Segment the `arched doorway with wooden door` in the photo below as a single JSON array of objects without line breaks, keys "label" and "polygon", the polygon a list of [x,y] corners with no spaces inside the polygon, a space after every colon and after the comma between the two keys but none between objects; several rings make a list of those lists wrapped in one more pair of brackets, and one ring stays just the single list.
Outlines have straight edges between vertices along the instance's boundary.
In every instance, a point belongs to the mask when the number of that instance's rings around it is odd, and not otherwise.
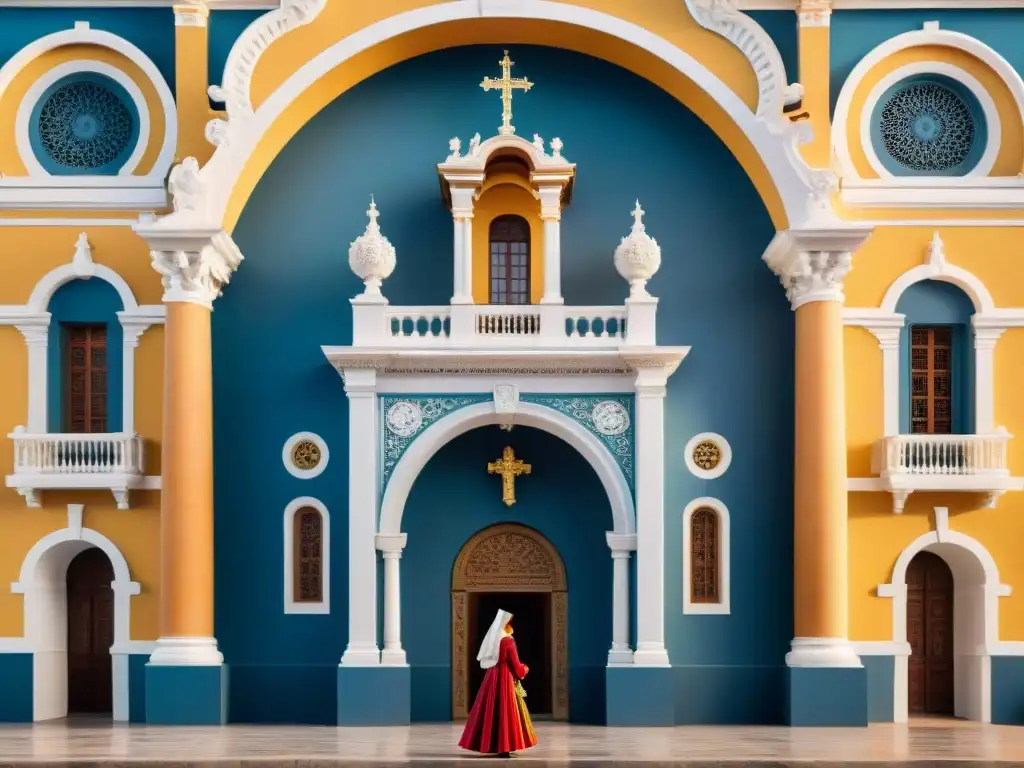
[{"label": "arched doorway with wooden door", "polygon": [[92,547],[77,554],[69,564],[66,577],[67,599],[67,641],[68,715],[111,715],[113,707],[111,648],[114,642],[114,593],[111,585],[115,578],[112,564],[102,550]]},{"label": "arched doorway with wooden door", "polygon": [[520,656],[530,665],[530,681],[527,685],[531,711],[536,717],[568,720],[568,598],[565,568],[561,557],[552,544],[538,531],[520,524],[497,524],[481,530],[469,539],[459,552],[452,573],[451,612],[452,662],[452,719],[465,719],[483,677],[475,658],[481,640],[498,609],[512,612]]},{"label": "arched doorway with wooden door", "polygon": [[908,660],[908,713],[912,716],[953,716],[955,711],[954,680],[954,578],[950,568],[942,557],[931,552],[923,551],[914,556],[906,572],[907,596],[907,639],[911,647],[911,654]]}]

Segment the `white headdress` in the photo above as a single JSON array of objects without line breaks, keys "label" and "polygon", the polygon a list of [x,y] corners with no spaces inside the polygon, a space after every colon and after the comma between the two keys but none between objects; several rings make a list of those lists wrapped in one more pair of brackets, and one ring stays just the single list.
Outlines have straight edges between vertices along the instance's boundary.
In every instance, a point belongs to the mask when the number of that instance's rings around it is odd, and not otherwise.
[{"label": "white headdress", "polygon": [[496,616],[482,642],[477,658],[482,669],[488,669],[497,665],[501,641],[505,635],[504,628],[512,617],[511,613],[499,609]]}]

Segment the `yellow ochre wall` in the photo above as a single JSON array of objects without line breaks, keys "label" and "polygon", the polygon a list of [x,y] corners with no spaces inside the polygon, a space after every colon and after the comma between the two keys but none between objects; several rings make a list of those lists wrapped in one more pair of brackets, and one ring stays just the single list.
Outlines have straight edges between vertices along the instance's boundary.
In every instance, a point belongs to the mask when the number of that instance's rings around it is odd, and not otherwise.
[{"label": "yellow ochre wall", "polygon": [[[982,495],[959,493],[912,493],[901,516],[892,512],[892,495],[882,492],[849,493],[850,633],[854,641],[889,641],[893,639],[892,600],[875,596],[877,585],[890,582],[894,565],[901,552],[919,536],[934,529],[933,507],[948,507],[950,528],[975,538],[994,556],[1002,582],[1015,588],[1010,597],[999,599],[1000,640],[1024,640],[1024,594],[1017,585],[1024,584],[1024,559],[1019,556],[1019,542],[1024,539],[1024,492],[1009,492],[1000,498],[995,509],[985,509]],[[888,287],[904,272],[923,263],[929,241],[937,230],[944,242],[947,261],[972,273],[985,284],[998,308],[1024,307],[1024,284],[1013,258],[1007,257],[1020,249],[1020,229],[1007,227],[879,227],[854,256],[853,267],[846,281],[846,306],[858,308],[879,306]],[[870,446],[883,435],[882,353],[874,336],[863,328],[845,328],[846,404],[849,478],[870,478]],[[1009,328],[995,347],[995,424],[1004,426],[1016,437],[1009,442],[1009,465],[1012,477],[1024,476],[1024,401],[1018,395],[1024,357],[1024,328]]]}]

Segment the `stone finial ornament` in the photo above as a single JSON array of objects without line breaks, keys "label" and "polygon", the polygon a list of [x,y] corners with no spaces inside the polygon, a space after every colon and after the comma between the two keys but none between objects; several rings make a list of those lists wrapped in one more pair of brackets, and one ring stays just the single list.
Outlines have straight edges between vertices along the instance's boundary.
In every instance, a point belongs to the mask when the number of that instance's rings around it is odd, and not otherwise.
[{"label": "stone finial ornament", "polygon": [[630,234],[623,239],[615,251],[614,258],[615,267],[621,276],[630,283],[630,298],[649,298],[645,283],[660,269],[661,259],[661,250],[655,239],[648,235],[642,220],[644,212],[637,199],[636,205],[633,211],[634,221]]},{"label": "stone finial ornament", "polygon": [[553,157],[556,159],[563,159],[562,152],[564,145],[562,141],[559,137],[556,137],[551,140],[550,145]]},{"label": "stone finial ornament", "polygon": [[365,288],[363,297],[383,298],[380,288],[383,281],[391,275],[396,265],[396,252],[394,246],[382,234],[377,221],[379,214],[372,196],[367,214],[369,222],[364,233],[351,243],[349,251],[349,265],[353,272],[364,281]]},{"label": "stone finial ornament", "polygon": [[450,153],[446,160],[446,162],[458,161],[461,157],[461,139],[458,137],[454,137],[449,140],[449,149]]},{"label": "stone finial ornament", "polygon": [[78,237],[76,244],[76,249],[72,259],[72,267],[75,275],[81,278],[88,278],[93,276],[95,272],[95,267],[92,256],[91,247],[87,237],[87,234],[83,232]]}]

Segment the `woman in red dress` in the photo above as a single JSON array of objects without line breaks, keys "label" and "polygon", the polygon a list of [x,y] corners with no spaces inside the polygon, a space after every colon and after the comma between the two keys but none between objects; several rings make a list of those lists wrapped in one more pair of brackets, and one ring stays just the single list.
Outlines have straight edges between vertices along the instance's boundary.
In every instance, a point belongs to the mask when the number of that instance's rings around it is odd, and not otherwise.
[{"label": "woman in red dress", "polygon": [[526,694],[520,682],[529,671],[529,667],[520,663],[512,633],[511,614],[500,609],[482,644],[477,658],[486,673],[469,715],[459,746],[470,751],[507,757],[513,753],[537,745],[537,738],[525,702]]}]

